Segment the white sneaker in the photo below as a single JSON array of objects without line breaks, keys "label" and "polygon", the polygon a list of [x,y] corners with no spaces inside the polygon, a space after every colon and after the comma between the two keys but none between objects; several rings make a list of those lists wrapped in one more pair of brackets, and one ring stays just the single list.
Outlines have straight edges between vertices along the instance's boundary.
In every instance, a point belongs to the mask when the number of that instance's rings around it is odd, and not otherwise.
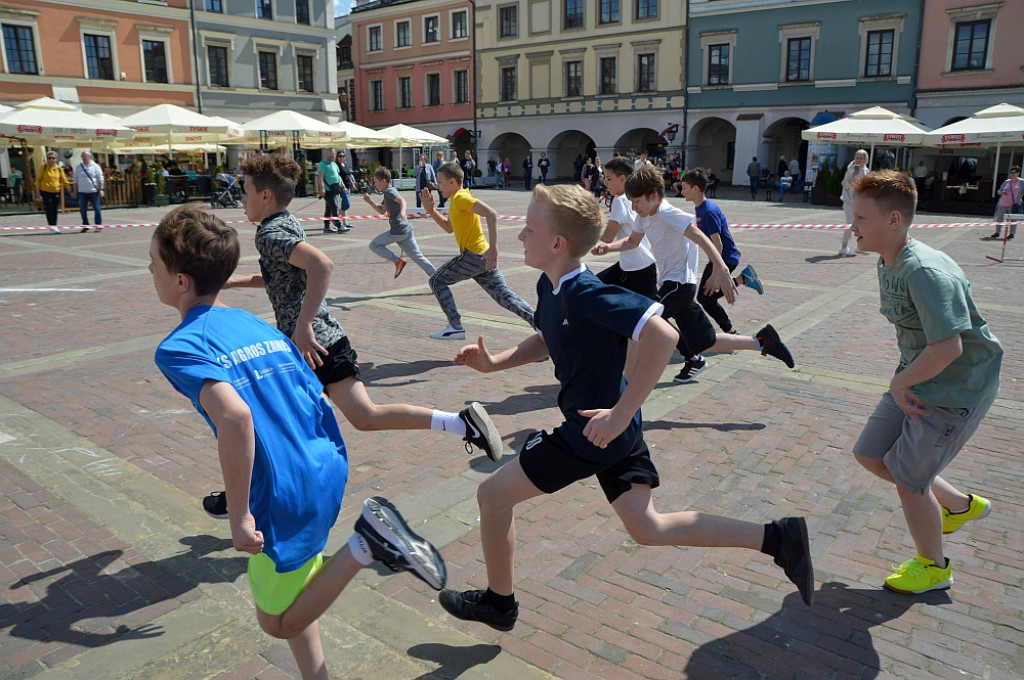
[{"label": "white sneaker", "polygon": [[440,331],[430,334],[431,339],[454,340],[458,340],[465,339],[465,330],[462,328],[456,328],[449,324]]},{"label": "white sneaker", "polygon": [[56,227],[51,227],[49,231],[50,234],[61,234],[60,230]]},{"label": "white sneaker", "polygon": [[843,246],[839,251],[839,256],[852,257],[856,255],[848,246]]}]

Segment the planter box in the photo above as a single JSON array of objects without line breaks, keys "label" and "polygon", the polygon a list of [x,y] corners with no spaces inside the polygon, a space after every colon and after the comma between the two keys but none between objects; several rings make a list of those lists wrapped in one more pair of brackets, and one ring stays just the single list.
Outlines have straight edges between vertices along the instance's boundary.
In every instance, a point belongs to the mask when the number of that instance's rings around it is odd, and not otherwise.
[{"label": "planter box", "polygon": [[826,197],[824,203],[826,206],[835,207],[841,207],[843,204],[841,198],[838,196],[834,196],[830,195]]},{"label": "planter box", "polygon": [[810,194],[810,203],[817,205],[821,205],[825,203],[827,195],[827,190],[823,187],[812,187]]},{"label": "planter box", "polygon": [[392,180],[392,186],[397,190],[415,190],[415,178],[399,178]]}]

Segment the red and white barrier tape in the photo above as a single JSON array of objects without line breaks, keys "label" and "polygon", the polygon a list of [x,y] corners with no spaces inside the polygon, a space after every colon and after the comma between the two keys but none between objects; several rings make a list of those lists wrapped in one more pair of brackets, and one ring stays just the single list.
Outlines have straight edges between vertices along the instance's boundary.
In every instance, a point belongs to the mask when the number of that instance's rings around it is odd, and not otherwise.
[{"label": "red and white barrier tape", "polygon": [[[842,230],[847,228],[847,224],[783,224],[761,223],[737,223],[729,225],[730,229],[743,230]],[[1001,226],[1006,223],[985,221],[983,222],[972,222],[913,224],[911,228],[945,228]],[[26,226],[0,226],[0,231],[26,231],[49,230],[54,227],[46,226],[24,225]],[[143,223],[109,224],[102,225],[103,228],[121,228],[154,227],[159,223]],[[353,215],[347,216],[345,220],[388,220],[388,215]],[[526,219],[524,215],[499,215],[497,219],[501,221],[521,221]],[[83,225],[58,225],[56,228],[62,231],[75,231],[83,229]],[[322,217],[295,217],[299,222],[320,222],[326,219]],[[423,211],[407,213],[408,217],[414,219],[427,217],[427,213]],[[249,224],[249,220],[226,220],[226,224]],[[96,225],[91,225],[90,229],[95,229]]]}]

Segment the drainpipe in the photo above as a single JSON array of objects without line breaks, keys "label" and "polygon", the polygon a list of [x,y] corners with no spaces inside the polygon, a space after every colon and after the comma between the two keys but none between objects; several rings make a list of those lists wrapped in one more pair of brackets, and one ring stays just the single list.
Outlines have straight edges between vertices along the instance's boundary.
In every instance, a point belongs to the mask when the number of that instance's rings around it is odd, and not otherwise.
[{"label": "drainpipe", "polygon": [[684,44],[682,52],[684,56],[683,65],[683,80],[682,84],[684,99],[681,130],[682,136],[680,163],[681,170],[686,168],[686,149],[688,134],[688,106],[689,102],[688,85],[689,53],[690,21],[690,0],[684,0]]},{"label": "drainpipe", "polygon": [[196,101],[198,113],[202,114],[203,110],[201,85],[199,74],[199,58],[198,37],[196,29],[196,22],[194,5],[197,0],[189,0],[190,23],[192,36],[194,72],[196,91]]},{"label": "drainpipe", "polygon": [[473,154],[474,160],[479,166],[480,160],[478,149],[478,138],[479,136],[477,114],[477,103],[478,95],[476,83],[478,82],[477,76],[478,74],[477,63],[476,18],[475,14],[476,10],[475,0],[468,0],[471,8],[470,16],[472,36],[471,56],[472,72],[472,110],[473,114],[472,129],[470,135],[473,147]]},{"label": "drainpipe", "polygon": [[917,99],[916,94],[918,79],[918,73],[920,66],[923,32],[923,26],[925,7],[925,0],[919,0],[919,11],[918,15],[920,19],[918,32],[914,66],[911,73],[911,91],[908,104],[911,116],[916,118]]}]

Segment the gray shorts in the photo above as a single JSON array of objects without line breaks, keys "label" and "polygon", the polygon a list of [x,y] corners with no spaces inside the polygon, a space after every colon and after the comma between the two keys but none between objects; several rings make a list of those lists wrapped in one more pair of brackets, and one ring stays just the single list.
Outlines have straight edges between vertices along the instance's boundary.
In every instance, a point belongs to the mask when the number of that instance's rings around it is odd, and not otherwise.
[{"label": "gray shorts", "polygon": [[928,488],[945,467],[949,464],[974,433],[995,399],[974,408],[953,408],[925,405],[928,415],[915,421],[899,408],[890,392],[886,390],[852,449],[854,453],[867,458],[881,459],[897,482],[913,492]]}]

